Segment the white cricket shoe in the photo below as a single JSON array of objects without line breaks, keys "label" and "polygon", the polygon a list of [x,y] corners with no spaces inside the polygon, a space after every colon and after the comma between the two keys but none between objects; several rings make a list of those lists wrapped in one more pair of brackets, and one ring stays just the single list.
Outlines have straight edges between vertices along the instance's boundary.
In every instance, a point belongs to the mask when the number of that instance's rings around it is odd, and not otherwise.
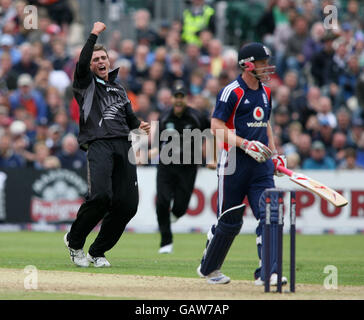
[{"label": "white cricket shoe", "polygon": [[206,276],[201,273],[200,268],[201,270],[201,265],[199,265],[199,267],[197,269],[197,274],[202,278],[206,278],[208,283],[211,284],[226,284],[230,282],[230,278],[222,273],[220,270],[216,270],[212,272],[208,275]]},{"label": "white cricket shoe", "polygon": [[[270,281],[270,285],[273,286],[277,286],[278,281],[278,277],[277,273],[273,273],[271,276]],[[264,285],[264,281],[259,277],[259,278],[255,280],[255,285],[258,286],[262,286]],[[286,280],[288,279],[284,276],[282,276],[282,285],[286,285],[288,281]]]},{"label": "white cricket shoe", "polygon": [[111,265],[108,260],[104,257],[94,257],[87,253],[87,260],[95,265],[93,266],[96,267],[111,267]]},{"label": "white cricket shoe", "polygon": [[64,242],[70,254],[70,258],[73,263],[80,267],[88,267],[89,265],[89,263],[87,259],[83,250],[84,249],[76,249],[78,250],[69,247],[69,243],[67,239],[67,237],[68,233],[66,233],[64,237]]},{"label": "white cricket shoe", "polygon": [[161,247],[158,252],[161,254],[169,254],[173,252],[173,245],[172,243]]}]

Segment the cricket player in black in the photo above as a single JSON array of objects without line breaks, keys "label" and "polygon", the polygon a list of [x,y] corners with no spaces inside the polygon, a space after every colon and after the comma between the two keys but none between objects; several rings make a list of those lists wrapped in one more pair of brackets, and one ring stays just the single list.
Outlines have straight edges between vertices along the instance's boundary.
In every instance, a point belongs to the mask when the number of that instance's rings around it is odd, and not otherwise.
[{"label": "cricket player in black", "polygon": [[[95,267],[107,267],[111,265],[105,258],[104,253],[109,250],[117,243],[127,224],[136,213],[139,199],[135,161],[129,161],[128,153],[132,143],[128,140],[129,131],[139,128],[149,133],[150,127],[148,123],[139,121],[133,113],[130,102],[123,87],[115,81],[119,69],[109,72],[110,63],[106,49],[102,46],[95,45],[99,34],[107,28],[103,22],[96,22],[87,41],[82,50],[74,73],[73,91],[80,108],[80,131],[78,139],[81,149],[87,151],[88,194],[85,201],[81,206],[69,232],[64,236],[64,241],[70,253],[71,259],[78,266],[87,267],[91,261]],[[87,236],[102,219],[102,223],[98,236],[90,247],[86,257],[83,248]]]},{"label": "cricket player in black", "polygon": [[[202,132],[210,127],[209,119],[198,111],[186,105],[186,89],[181,85],[177,84],[173,90],[173,107],[163,112],[159,118],[159,130],[158,134],[159,144],[159,161],[157,171],[157,194],[156,209],[157,217],[161,238],[159,253],[171,253],[173,249],[173,239],[171,228],[171,222],[175,222],[186,213],[194,187],[198,164],[195,163],[194,159],[195,141],[187,137],[183,130],[187,129],[191,130],[198,129]],[[179,143],[174,144],[172,137],[175,134]],[[163,140],[163,134],[170,135],[168,141]],[[202,152],[202,147],[201,149],[196,152]]]}]

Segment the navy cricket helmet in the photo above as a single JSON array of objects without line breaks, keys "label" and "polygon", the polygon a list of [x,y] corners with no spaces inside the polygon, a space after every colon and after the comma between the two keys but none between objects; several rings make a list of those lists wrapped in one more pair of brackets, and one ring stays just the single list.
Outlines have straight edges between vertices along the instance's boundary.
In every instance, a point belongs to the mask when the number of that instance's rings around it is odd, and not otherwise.
[{"label": "navy cricket helmet", "polygon": [[261,60],[269,59],[271,57],[271,53],[269,49],[262,44],[257,42],[253,42],[245,45],[240,48],[238,55],[238,61],[239,65],[243,70],[250,71],[257,79],[262,81],[266,81],[270,79],[270,75],[275,72],[275,66],[269,66],[260,68],[256,68],[253,62]]}]

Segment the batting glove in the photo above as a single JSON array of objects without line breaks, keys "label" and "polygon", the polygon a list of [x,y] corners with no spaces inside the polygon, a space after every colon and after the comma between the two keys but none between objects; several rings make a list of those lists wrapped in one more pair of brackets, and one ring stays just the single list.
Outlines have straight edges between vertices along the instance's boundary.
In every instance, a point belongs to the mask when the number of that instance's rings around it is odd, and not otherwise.
[{"label": "batting glove", "polygon": [[246,153],[247,154],[257,161],[257,162],[262,163],[266,161],[271,157],[273,153],[272,152],[267,146],[262,143],[258,141],[251,141],[244,139],[242,144],[241,147]]},{"label": "batting glove", "polygon": [[277,170],[278,166],[282,166],[286,168],[287,168],[287,159],[285,155],[274,154],[272,158],[272,159],[274,166],[275,169],[274,174],[279,177],[280,177],[284,176],[285,175]]}]

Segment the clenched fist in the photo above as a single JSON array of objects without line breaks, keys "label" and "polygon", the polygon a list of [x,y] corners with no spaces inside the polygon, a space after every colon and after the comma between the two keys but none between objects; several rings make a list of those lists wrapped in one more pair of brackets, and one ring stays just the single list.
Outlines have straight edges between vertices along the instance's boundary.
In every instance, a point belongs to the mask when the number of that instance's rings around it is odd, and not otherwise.
[{"label": "clenched fist", "polygon": [[97,21],[99,22],[95,22],[93,28],[91,32],[92,33],[96,35],[98,35],[103,32],[106,28],[106,25],[102,22],[101,22]]},{"label": "clenched fist", "polygon": [[141,122],[139,128],[140,129],[146,132],[146,134],[149,134],[150,132],[151,127],[149,123],[142,121]]}]

